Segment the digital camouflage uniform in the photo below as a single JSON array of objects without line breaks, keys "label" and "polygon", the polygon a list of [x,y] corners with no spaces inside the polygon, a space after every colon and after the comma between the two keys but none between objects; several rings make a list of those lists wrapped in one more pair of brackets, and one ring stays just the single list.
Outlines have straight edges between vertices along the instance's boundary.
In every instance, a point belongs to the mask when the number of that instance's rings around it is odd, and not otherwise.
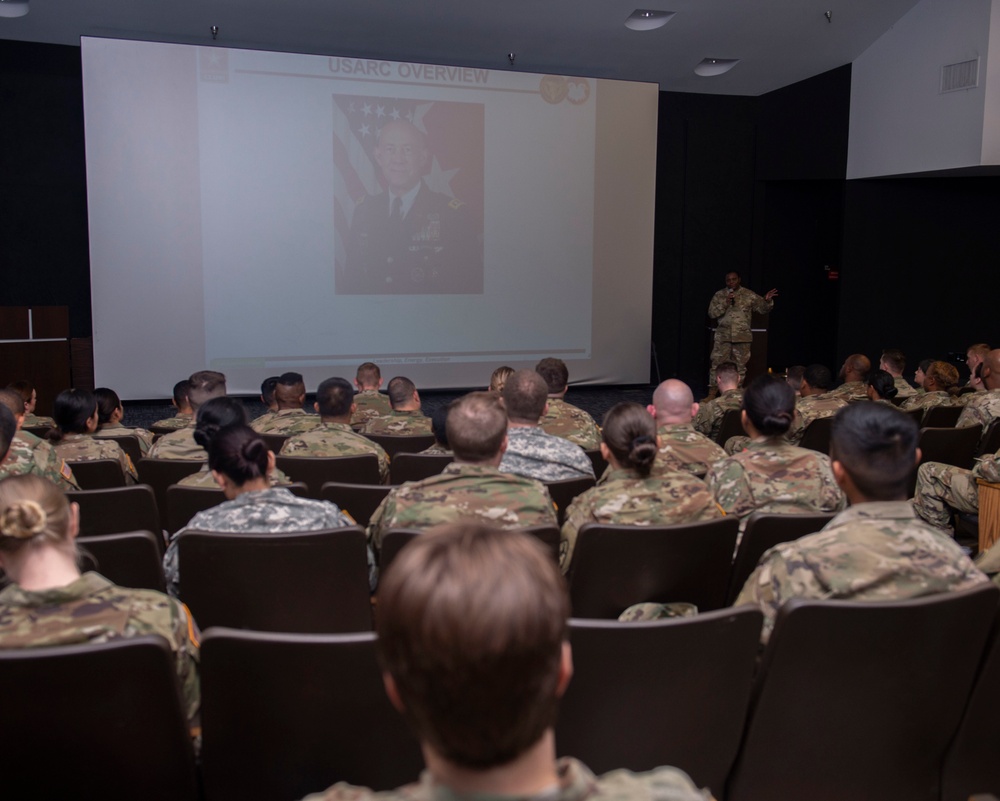
[{"label": "digital camouflage uniform", "polygon": [[919,520],[908,501],[860,503],[838,514],[820,532],[777,545],[766,552],[755,571],[748,579],[734,605],[755,604],[764,612],[763,643],[769,638],[777,611],[786,600],[793,598],[864,601],[896,601],[945,592],[968,589],[988,581],[951,538]]},{"label": "digital camouflage uniform", "polygon": [[258,418],[251,423],[251,428],[259,433],[266,434],[275,434],[291,436],[314,430],[321,425],[321,418],[316,414],[310,414],[301,409],[285,409],[277,412],[269,419]]},{"label": "digital camouflage uniform", "polygon": [[407,482],[390,492],[372,515],[368,529],[369,540],[376,550],[380,549],[384,532],[393,527],[424,529],[439,524],[469,519],[507,529],[538,525],[558,525],[554,505],[547,489],[539,481],[501,472],[494,467],[453,462],[445,467],[441,474],[417,481]]},{"label": "digital camouflage uniform", "polygon": [[134,484],[138,478],[136,469],[128,455],[124,453],[118,443],[111,440],[99,440],[88,434],[66,434],[60,441],[55,443],[54,448],[58,457],[70,463],[81,461],[91,461],[109,459],[118,461],[124,473],[126,484]]},{"label": "digital camouflage uniform", "polygon": [[836,412],[848,404],[847,400],[834,391],[799,398],[796,402],[796,414],[788,431],[785,436],[786,441],[794,445],[799,444],[807,426],[814,420],[834,416]]},{"label": "digital camouflage uniform", "polygon": [[717,440],[721,429],[723,418],[727,411],[742,409],[743,390],[738,388],[726,391],[716,398],[702,403],[693,421],[693,426],[697,431],[713,440]]},{"label": "digital camouflage uniform", "polygon": [[693,424],[667,424],[658,427],[657,433],[662,443],[652,469],[653,476],[678,471],[686,472],[700,478],[706,474],[711,464],[726,456],[725,451],[713,441],[695,430]]},{"label": "digital camouflage uniform", "polygon": [[[168,589],[171,595],[178,595],[180,590],[179,566],[177,556],[178,536],[187,529],[229,533],[259,533],[263,534],[316,531],[354,525],[354,521],[333,503],[296,497],[289,490],[279,487],[272,487],[265,490],[244,492],[233,499],[197,513],[182,530],[173,536],[164,556],[163,563]],[[368,565],[370,588],[374,589],[377,579],[373,555],[368,548]]]},{"label": "digital camouflage uniform", "polygon": [[641,477],[634,469],[610,470],[599,485],[577,496],[569,505],[561,532],[560,549],[560,566],[564,574],[569,568],[579,529],[586,523],[598,523],[608,525],[659,526],[716,519],[725,516],[703,482],[685,472],[675,471],[655,476]]},{"label": "digital camouflage uniform", "polygon": [[585,411],[562,400],[564,399],[549,397],[547,410],[539,422],[540,426],[546,433],[566,439],[578,445],[585,450],[591,450],[599,447],[601,440],[601,431],[591,416]]},{"label": "digital camouflage uniform", "polygon": [[906,380],[906,379],[900,376],[901,377],[894,377],[894,384],[897,390],[897,398],[907,398],[915,396],[917,394],[917,390],[910,385]]},{"label": "digital camouflage uniform", "polygon": [[[199,488],[220,489],[220,488],[206,462],[198,471],[184,477],[176,483],[180,486]],[[268,476],[270,486],[283,486],[293,483],[285,473],[276,467]]]},{"label": "digital camouflage uniform", "polygon": [[18,431],[13,439],[6,459],[0,467],[0,479],[15,475],[32,474],[41,476],[51,481],[64,491],[80,489],[69,465],[55,451],[49,443],[26,431]]},{"label": "digital camouflage uniform", "polygon": [[152,433],[142,428],[132,428],[119,424],[115,424],[107,423],[100,426],[93,436],[96,439],[124,436],[133,436],[138,440],[141,456],[147,456],[153,442],[154,437]]},{"label": "digital camouflage uniform", "polygon": [[406,411],[392,410],[389,414],[371,418],[365,425],[362,433],[373,434],[403,436],[418,436],[432,434],[432,421],[419,410]]},{"label": "digital camouflage uniform", "polygon": [[[478,793],[466,797],[478,801],[713,801],[709,790],[698,790],[687,775],[676,768],[662,767],[643,773],[634,773],[623,769],[615,770],[598,778],[579,761],[569,757],[562,757],[557,762],[559,785],[551,790],[534,796]],[[456,801],[465,797],[435,783],[430,773],[425,771],[418,782],[390,791],[375,791],[341,782],[320,793],[310,795],[303,801]]]},{"label": "digital camouflage uniform", "polygon": [[148,458],[162,459],[207,461],[207,451],[194,440],[194,427],[180,429],[164,435],[158,439],[154,443],[148,454]]},{"label": "digital camouflage uniform", "polygon": [[979,496],[977,479],[981,478],[991,483],[1000,482],[1000,451],[996,455],[981,456],[972,470],[964,469],[951,465],[935,462],[922,463],[918,470],[915,495],[913,502],[917,515],[931,525],[952,533],[952,517],[955,512],[977,515],[979,507]]},{"label": "digital camouflage uniform", "polygon": [[175,430],[188,427],[193,427],[195,423],[194,413],[186,414],[179,413],[172,417],[157,421],[153,424],[152,428],[171,429]]},{"label": "digital camouflage uniform", "polygon": [[357,408],[352,416],[350,424],[352,428],[361,429],[371,418],[388,415],[393,411],[388,396],[376,390],[360,390],[354,396],[354,402]]},{"label": "digital camouflage uniform", "polygon": [[285,442],[281,450],[282,456],[313,457],[339,457],[371,454],[377,457],[381,483],[387,483],[389,478],[389,458],[386,452],[380,445],[353,431],[349,425],[341,423],[323,422],[317,429],[291,437]]},{"label": "digital camouflage uniform", "polygon": [[925,409],[925,410],[934,406],[958,406],[962,405],[957,396],[955,396],[945,391],[938,391],[928,392],[910,397],[903,402],[899,408],[902,410]]},{"label": "digital camouflage uniform", "polygon": [[548,434],[539,427],[525,426],[508,426],[508,445],[499,467],[500,471],[543,481],[550,481],[586,477],[595,478],[592,462],[582,448],[566,439]]},{"label": "digital camouflage uniform", "polygon": [[747,443],[746,450],[715,463],[708,472],[705,483],[724,512],[739,516],[741,532],[745,526],[746,518],[754,511],[789,514],[831,513],[844,508],[846,501],[834,478],[828,457],[818,452],[790,445],[779,438]]},{"label": "digital camouflage uniform", "polygon": [[1000,388],[984,392],[972,393],[956,424],[956,427],[964,427],[981,424],[983,429],[980,445],[984,442],[990,425],[996,420],[1000,418]]},{"label": "digital camouflage uniform", "polygon": [[193,728],[197,724],[200,696],[197,666],[199,651],[199,632],[186,606],[158,591],[120,588],[96,572],[88,572],[66,586],[42,591],[27,591],[12,583],[0,593],[0,648],[22,648],[97,643],[145,635],[159,635],[166,639],[175,655],[175,665],[189,721]]},{"label": "digital camouflage uniform", "polygon": [[867,384],[863,381],[855,381],[853,382],[846,382],[835,389],[829,394],[842,398],[847,402],[866,400],[868,399],[867,390]]},{"label": "digital camouflage uniform", "polygon": [[725,361],[732,361],[737,365],[741,384],[745,376],[746,365],[749,360],[752,340],[751,313],[765,314],[770,312],[774,305],[773,300],[769,301],[741,285],[733,294],[734,303],[730,304],[730,294],[727,288],[721,289],[713,295],[708,308],[708,316],[716,322],[713,347],[710,359],[709,387],[714,387],[716,368]]}]

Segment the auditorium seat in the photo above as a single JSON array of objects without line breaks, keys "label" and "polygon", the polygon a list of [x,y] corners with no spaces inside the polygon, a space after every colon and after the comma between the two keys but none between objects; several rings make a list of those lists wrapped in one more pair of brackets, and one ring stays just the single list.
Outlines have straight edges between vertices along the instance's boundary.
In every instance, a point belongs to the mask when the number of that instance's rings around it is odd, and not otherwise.
[{"label": "auditorium seat", "polygon": [[133,531],[86,538],[78,540],[81,557],[81,571],[97,571],[115,584],[123,587],[166,591],[162,562],[162,537],[147,531]]},{"label": "auditorium seat", "polygon": [[136,466],[140,483],[149,485],[153,490],[156,500],[157,507],[165,519],[167,488],[189,475],[198,472],[206,465],[206,461],[194,460],[154,459],[148,457],[140,460]]},{"label": "auditorium seat", "polygon": [[380,484],[377,457],[373,454],[351,455],[353,456],[328,457],[277,456],[276,466],[296,482],[303,482],[308,486],[310,498],[321,498],[321,488],[327,482],[345,482],[361,484]]},{"label": "auditorium seat", "polygon": [[132,435],[117,435],[115,436],[103,436],[99,438],[116,442],[123,451],[127,454],[135,466],[142,457],[141,447],[137,437]]},{"label": "auditorium seat", "polygon": [[408,436],[367,433],[362,435],[380,445],[392,459],[397,453],[419,453],[434,444],[436,440],[432,434]]},{"label": "auditorium seat", "polygon": [[421,454],[400,452],[390,460],[390,484],[398,485],[408,481],[415,481],[439,475],[447,465],[453,461],[454,457],[450,454]]},{"label": "auditorium seat", "polygon": [[[971,469],[975,462],[975,452],[981,436],[982,426],[978,425],[960,428],[949,427],[937,428],[921,428],[918,441],[918,447],[921,453],[921,464],[936,462],[953,465],[965,469]],[[917,474],[916,468],[911,477],[907,497],[913,497],[915,491]]]},{"label": "auditorium seat", "polygon": [[275,455],[279,454],[284,444],[290,436],[286,434],[272,433],[263,433],[259,435],[264,440],[268,447]]},{"label": "auditorium seat", "polygon": [[805,428],[800,443],[800,447],[817,451],[824,454],[829,454],[833,416],[811,420]]},{"label": "auditorium seat", "polygon": [[608,467],[608,463],[604,458],[599,448],[584,450],[592,464],[596,479],[599,480]]},{"label": "auditorium seat", "polygon": [[[380,570],[384,571],[396,557],[401,549],[412,539],[421,533],[419,529],[396,528],[388,528],[383,536],[379,558]],[[540,540],[554,561],[558,562],[560,531],[556,526],[535,525],[524,527],[518,530],[535,537]]]},{"label": "auditorium seat", "polygon": [[126,486],[126,480],[121,463],[116,459],[99,459],[84,461],[67,461],[80,488],[85,490],[106,489]]},{"label": "auditorium seat", "polygon": [[369,524],[371,516],[385,498],[395,487],[390,485],[372,484],[359,484],[328,481],[321,487],[319,499],[334,503],[360,526],[365,527]]},{"label": "auditorium seat", "polygon": [[80,538],[124,532],[145,530],[158,533],[162,542],[162,529],[160,517],[152,488],[144,484],[103,489],[73,491],[66,496],[80,506]]},{"label": "auditorium seat", "polygon": [[574,498],[595,486],[595,479],[588,476],[543,482],[556,506],[557,515],[560,526],[565,522],[566,511]]},{"label": "auditorium seat", "polygon": [[728,439],[735,436],[745,436],[745,431],[742,425],[741,416],[741,409],[730,409],[724,412],[719,432],[715,440],[720,446],[724,446]]},{"label": "auditorium seat", "polygon": [[964,407],[958,406],[932,406],[926,409],[921,423],[922,427],[954,427],[958,420]]}]

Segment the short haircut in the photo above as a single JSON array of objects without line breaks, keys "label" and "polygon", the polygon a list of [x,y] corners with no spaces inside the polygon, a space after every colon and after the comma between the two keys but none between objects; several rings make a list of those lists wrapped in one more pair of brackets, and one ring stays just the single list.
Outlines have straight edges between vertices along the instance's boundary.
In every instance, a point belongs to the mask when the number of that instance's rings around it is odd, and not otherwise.
[{"label": "short haircut", "polygon": [[319,414],[323,417],[344,417],[350,414],[354,396],[354,388],[349,381],[340,377],[332,377],[321,382],[317,389],[316,398],[319,409]]},{"label": "short haircut", "polygon": [[978,343],[968,347],[966,353],[972,353],[978,355],[984,359],[991,349],[989,345],[985,343]]},{"label": "short haircut", "polygon": [[186,379],[176,382],[173,388],[173,398],[174,402],[178,407],[190,402],[189,398],[191,390],[191,382]]},{"label": "short haircut", "polygon": [[801,365],[796,365],[786,368],[786,381],[796,392],[800,391],[805,370],[805,366]]},{"label": "short haircut", "polygon": [[391,405],[394,409],[411,401],[416,390],[415,384],[408,378],[401,376],[397,376],[390,380],[387,388],[387,392]]},{"label": "short haircut", "polygon": [[548,394],[548,386],[544,378],[534,370],[524,369],[512,373],[507,379],[502,391],[502,395],[506,409],[508,418],[515,422],[537,424],[544,410]]},{"label": "short haircut", "polygon": [[245,407],[239,399],[224,396],[211,399],[198,409],[195,428],[193,436],[197,444],[208,450],[214,437],[221,429],[234,425],[246,425],[248,421],[248,415]]},{"label": "short haircut", "polygon": [[898,390],[895,384],[895,380],[891,374],[884,370],[880,369],[875,369],[870,372],[867,379],[867,384],[872,387],[881,399],[891,400],[898,394]]},{"label": "short haircut", "polygon": [[376,388],[381,380],[381,374],[379,366],[372,362],[366,362],[357,367],[356,378],[357,383],[363,388]]},{"label": "short haircut", "polygon": [[68,389],[59,393],[55,400],[53,414],[57,429],[48,436],[57,441],[68,433],[86,433],[88,421],[94,414],[97,408],[97,402],[94,394],[87,390],[81,389]]},{"label": "short haircut", "polygon": [[811,364],[805,368],[803,375],[804,380],[813,388],[825,390],[832,389],[834,381],[831,371],[826,366],[819,364]]},{"label": "short haircut", "polygon": [[549,394],[557,394],[562,392],[568,385],[568,369],[565,363],[561,359],[549,357],[543,359],[536,365],[535,369],[543,378],[548,386]]},{"label": "short haircut", "polygon": [[306,391],[303,375],[296,372],[287,372],[279,376],[275,391],[275,399],[280,409],[297,408],[301,405],[301,400]]},{"label": "short haircut", "polygon": [[0,405],[4,406],[11,411],[15,418],[22,416],[25,412],[24,403],[20,392],[10,388],[0,390]]},{"label": "short haircut", "polygon": [[97,402],[99,424],[103,425],[109,422],[111,417],[115,410],[122,406],[121,400],[115,391],[106,387],[100,387],[94,390],[94,395]]},{"label": "short haircut", "polygon": [[738,367],[735,362],[727,361],[719,364],[716,368],[716,377],[722,379],[724,383],[739,383],[739,372]]},{"label": "short haircut", "polygon": [[393,678],[403,706],[403,714],[419,739],[451,763],[477,770],[506,764],[530,749],[555,722],[563,643],[567,640],[569,605],[565,584],[555,564],[535,539],[520,532],[498,530],[478,523],[460,523],[430,529],[409,544],[385,573],[378,589],[377,645],[380,664]]},{"label": "short haircut", "polygon": [[491,375],[489,391],[502,392],[508,378],[515,372],[513,368],[509,366],[500,366],[494,370]]},{"label": "short haircut", "polygon": [[274,402],[275,391],[279,381],[279,376],[270,376],[262,381],[260,388],[261,399],[266,406],[271,406]]},{"label": "short haircut", "polygon": [[499,453],[507,429],[507,417],[500,400],[495,394],[484,391],[470,393],[455,400],[449,405],[446,426],[447,435],[450,447],[457,458],[462,461],[475,463],[487,461],[493,458]]},{"label": "short haircut", "polygon": [[743,396],[743,407],[750,421],[759,432],[767,436],[775,436],[784,434],[789,430],[795,414],[795,391],[785,382],[776,377],[768,375],[760,375],[746,389]]},{"label": "short haircut", "polygon": [[644,477],[649,475],[658,451],[656,440],[657,433],[655,420],[644,407],[632,402],[620,402],[611,408],[604,417],[602,428],[602,437],[609,450],[623,466],[635,470]]},{"label": "short haircut", "polygon": [[906,365],[906,361],[904,353],[898,349],[887,349],[882,352],[881,360],[892,372],[901,373],[905,370]]},{"label": "short haircut", "polygon": [[831,432],[831,458],[841,463],[857,488],[865,497],[874,500],[901,500],[906,497],[913,472],[916,468],[916,450],[919,433],[917,424],[912,417],[885,404],[869,403],[853,403],[839,410],[833,418]]},{"label": "short haircut", "polygon": [[216,371],[207,370],[194,373],[188,378],[191,385],[189,393],[189,401],[195,410],[208,400],[217,397],[224,396],[227,391],[225,374]]},{"label": "short haircut", "polygon": [[729,269],[724,273],[724,277],[728,276],[730,274],[734,274],[739,278],[741,279],[741,273],[737,270],[733,269]]},{"label": "short haircut", "polygon": [[35,391],[33,383],[26,379],[20,379],[22,380],[14,381],[7,385],[7,389],[10,389],[16,391],[21,395],[23,403],[27,404],[31,402],[32,395]]},{"label": "short haircut", "polygon": [[6,457],[14,438],[17,428],[17,423],[14,412],[4,403],[0,403],[0,462]]},{"label": "short haircut", "polygon": [[933,361],[925,371],[925,377],[933,377],[938,389],[946,391],[958,384],[959,376],[957,368],[953,365],[947,362],[941,361]]},{"label": "short haircut", "polygon": [[222,473],[238,486],[267,475],[268,458],[269,448],[261,436],[248,426],[236,424],[220,429],[215,435],[208,447],[208,464],[210,469]]}]

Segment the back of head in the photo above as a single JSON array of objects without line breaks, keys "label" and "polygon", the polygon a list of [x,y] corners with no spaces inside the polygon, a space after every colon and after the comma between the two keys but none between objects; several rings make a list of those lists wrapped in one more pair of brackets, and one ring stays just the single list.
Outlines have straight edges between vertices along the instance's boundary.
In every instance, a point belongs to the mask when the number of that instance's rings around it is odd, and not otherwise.
[{"label": "back of head", "polygon": [[356,378],[357,384],[363,389],[378,389],[381,381],[381,375],[379,366],[372,362],[366,362],[357,367]]},{"label": "back of head", "polygon": [[611,408],[604,417],[602,429],[602,439],[615,458],[624,467],[638,471],[641,476],[649,475],[658,451],[656,440],[656,422],[646,409],[638,404],[630,402],[620,402]]},{"label": "back of head", "polygon": [[316,399],[321,417],[326,418],[342,418],[350,415],[354,397],[354,388],[349,381],[340,377],[332,377],[322,381],[317,389]]},{"label": "back of head", "polygon": [[905,356],[901,350],[897,349],[886,349],[882,354],[881,361],[889,372],[896,374],[901,374],[905,369],[906,363]]},{"label": "back of head", "polygon": [[177,407],[182,407],[190,403],[191,384],[190,380],[185,379],[176,383],[173,388],[173,401]]},{"label": "back of head", "polygon": [[14,413],[8,406],[6,402],[0,402],[0,463],[2,463],[8,452],[15,436],[17,428],[17,421]]},{"label": "back of head", "polygon": [[739,372],[738,367],[735,362],[727,361],[718,365],[716,369],[717,383],[734,389],[739,383]]},{"label": "back of head", "polygon": [[18,392],[21,397],[24,404],[30,403],[35,390],[33,383],[26,379],[23,379],[9,383],[6,388]]},{"label": "back of head", "polygon": [[947,391],[958,385],[959,378],[958,369],[953,365],[947,362],[941,361],[934,361],[929,366],[925,372],[925,376],[934,379],[937,390]]},{"label": "back of head", "polygon": [[542,415],[547,402],[548,386],[544,378],[534,370],[524,369],[512,373],[506,380],[502,393],[508,417],[512,422],[532,424],[537,424]]},{"label": "back of head", "polygon": [[805,369],[805,365],[794,365],[786,368],[786,383],[796,392],[800,392]]},{"label": "back of head", "polygon": [[568,369],[565,363],[561,360],[556,358],[549,357],[543,359],[536,365],[535,369],[544,379],[548,387],[549,394],[558,394],[564,391],[568,384]]},{"label": "back of head", "polygon": [[23,400],[21,394],[15,390],[11,389],[4,389],[0,391],[0,404],[8,409],[16,419],[25,413]]},{"label": "back of head", "polygon": [[895,381],[892,375],[886,371],[881,369],[877,369],[870,372],[868,376],[867,383],[878,395],[882,399],[890,400],[898,394],[898,390],[895,385]]},{"label": "back of head", "polygon": [[23,474],[0,480],[0,552],[9,555],[45,545],[53,545],[70,553],[75,553],[74,541],[68,536],[70,520],[69,502],[66,496],[48,479],[32,474]]},{"label": "back of head", "polygon": [[194,373],[189,378],[190,385],[189,398],[192,407],[196,410],[203,404],[213,398],[224,396],[227,392],[225,375],[216,371],[206,370]]},{"label": "back of head", "polygon": [[449,405],[446,426],[448,442],[457,460],[472,463],[488,462],[499,454],[506,433],[507,416],[499,398],[491,393],[483,391],[470,393],[455,400]]},{"label": "back of head", "polygon": [[301,408],[306,390],[303,376],[296,372],[287,372],[279,376],[274,396],[279,410]]},{"label": "back of head", "polygon": [[668,379],[660,384],[653,393],[653,403],[656,413],[656,419],[658,423],[669,422],[688,422],[692,417],[691,411],[694,401],[692,392],[688,385],[676,379]]},{"label": "back of head", "polygon": [[120,398],[114,390],[106,387],[101,387],[94,390],[94,395],[97,402],[98,414],[98,423],[103,425],[109,422],[113,413],[122,406]]},{"label": "back of head", "polygon": [[261,436],[247,425],[238,424],[222,428],[215,434],[208,447],[208,464],[211,470],[217,471],[230,479],[236,486],[241,486],[249,481],[267,476],[269,448]]},{"label": "back of head", "polygon": [[275,393],[279,380],[280,376],[270,376],[262,381],[260,388],[261,400],[267,407],[271,407],[275,401]]},{"label": "back of head", "polygon": [[96,410],[97,404],[94,394],[87,390],[79,389],[69,389],[59,393],[54,404],[53,417],[58,430],[49,435],[58,440],[63,435],[70,433],[86,433],[88,422]]},{"label": "back of head", "polygon": [[477,524],[455,524],[428,530],[402,550],[380,582],[378,594],[378,647],[381,666],[392,675],[404,707],[403,713],[421,741],[430,745],[440,756],[457,765],[479,770],[505,765],[529,749],[554,725],[563,643],[567,640],[569,606],[565,585],[553,561],[532,537],[516,531],[503,531]]},{"label": "back of head", "polygon": [[844,365],[854,374],[860,377],[857,380],[865,381],[867,377],[867,375],[871,368],[871,363],[867,356],[863,354],[851,354]]},{"label": "back of head", "polygon": [[826,366],[819,364],[811,364],[805,368],[803,375],[804,380],[811,388],[826,391],[832,389],[834,381],[831,371]]},{"label": "back of head", "polygon": [[502,392],[508,378],[515,372],[513,368],[508,366],[502,366],[495,369],[491,376],[489,390],[496,392]]},{"label": "back of head", "polygon": [[416,388],[413,382],[407,378],[402,376],[398,376],[391,379],[388,385],[387,390],[391,406],[395,409],[405,405],[412,401]]},{"label": "back of head", "polygon": [[246,425],[248,421],[248,415],[242,402],[237,399],[224,396],[209,400],[198,409],[195,430],[193,435],[196,442],[207,450],[219,430],[232,425]]},{"label": "back of head", "polygon": [[991,349],[989,345],[985,343],[978,343],[970,346],[967,350],[967,356],[971,356],[974,360],[980,360],[984,359]]},{"label": "back of head", "polygon": [[916,469],[916,447],[919,433],[917,423],[908,415],[884,404],[856,403],[840,409],[833,419],[831,433],[831,459],[841,463],[860,493],[870,500],[905,500],[912,471]]},{"label": "back of head", "polygon": [[768,375],[760,375],[747,387],[743,397],[743,408],[754,427],[762,434],[768,436],[777,436],[785,434],[791,426],[795,412],[795,394],[791,387],[784,381]]}]

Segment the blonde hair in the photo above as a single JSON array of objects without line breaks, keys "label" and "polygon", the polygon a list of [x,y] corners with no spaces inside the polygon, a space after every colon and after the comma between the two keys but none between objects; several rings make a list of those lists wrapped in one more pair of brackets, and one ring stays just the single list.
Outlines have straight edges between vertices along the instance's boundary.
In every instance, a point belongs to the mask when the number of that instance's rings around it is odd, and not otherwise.
[{"label": "blonde hair", "polygon": [[507,379],[515,372],[513,368],[505,365],[497,368],[493,372],[490,380],[489,391],[502,392],[505,386]]},{"label": "blonde hair", "polygon": [[70,522],[70,505],[65,495],[49,480],[31,473],[9,477],[0,481],[0,553],[15,553],[27,547],[34,547],[45,544],[68,548],[75,553],[75,547],[68,535]]}]

